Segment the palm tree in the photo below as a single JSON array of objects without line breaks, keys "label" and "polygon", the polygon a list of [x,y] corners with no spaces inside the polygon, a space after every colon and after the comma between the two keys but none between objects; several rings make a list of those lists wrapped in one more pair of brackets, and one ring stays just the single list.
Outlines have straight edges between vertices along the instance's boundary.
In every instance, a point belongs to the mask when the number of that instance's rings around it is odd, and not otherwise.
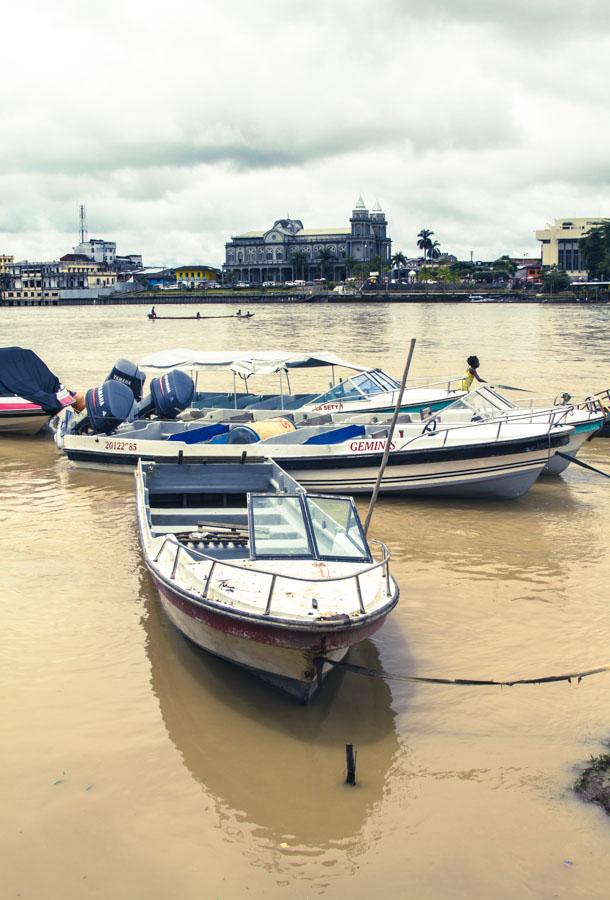
[{"label": "palm tree", "polygon": [[434,241],[429,241],[428,252],[428,259],[437,259],[441,256],[440,243],[436,240]]},{"label": "palm tree", "polygon": [[391,257],[391,262],[394,268],[397,269],[403,268],[407,265],[407,260],[404,254],[400,250]]},{"label": "palm tree", "polygon": [[417,237],[420,239],[417,242],[417,247],[424,252],[424,258],[426,259],[428,256],[428,252],[432,244],[431,237],[434,233],[433,231],[424,228],[418,233]]},{"label": "palm tree", "polygon": [[300,275],[301,280],[304,280],[305,276],[304,277],[305,266],[308,260],[308,254],[302,249],[295,249],[290,256],[295,274]]},{"label": "palm tree", "polygon": [[332,262],[335,258],[335,254],[327,247],[323,247],[318,250],[317,257],[319,263],[322,276],[328,279],[329,275],[328,275]]}]

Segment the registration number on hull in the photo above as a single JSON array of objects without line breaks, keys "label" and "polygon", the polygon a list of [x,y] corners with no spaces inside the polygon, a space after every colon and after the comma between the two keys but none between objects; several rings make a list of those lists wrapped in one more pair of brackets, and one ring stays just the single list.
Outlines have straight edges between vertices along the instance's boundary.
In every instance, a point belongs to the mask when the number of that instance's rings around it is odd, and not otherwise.
[{"label": "registration number on hull", "polygon": [[104,449],[106,450],[122,452],[132,452],[137,450],[137,442],[133,441],[117,440],[106,440],[104,443]]}]

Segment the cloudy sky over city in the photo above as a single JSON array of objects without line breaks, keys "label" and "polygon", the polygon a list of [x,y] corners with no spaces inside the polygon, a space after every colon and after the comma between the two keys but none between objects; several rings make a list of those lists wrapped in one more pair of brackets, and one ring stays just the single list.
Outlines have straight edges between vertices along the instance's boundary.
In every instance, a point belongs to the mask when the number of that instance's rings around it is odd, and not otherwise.
[{"label": "cloudy sky over city", "polygon": [[483,259],[538,250],[532,232],[556,217],[610,213],[610,122],[607,109],[607,60],[610,55],[610,4],[603,0],[429,0],[425,3],[408,0],[308,0],[307,4],[278,0],[173,0],[109,0],[101,4],[24,0],[3,7],[0,110],[0,250],[21,258],[56,258],[76,243],[79,203],[86,203],[90,236],[117,240],[119,253],[143,251],[146,264],[224,261],[224,243],[232,233],[267,227],[288,213],[309,227],[345,224],[360,192],[370,207],[378,197],[388,217],[394,250],[415,254],[415,236],[422,227],[432,228],[445,251]]}]

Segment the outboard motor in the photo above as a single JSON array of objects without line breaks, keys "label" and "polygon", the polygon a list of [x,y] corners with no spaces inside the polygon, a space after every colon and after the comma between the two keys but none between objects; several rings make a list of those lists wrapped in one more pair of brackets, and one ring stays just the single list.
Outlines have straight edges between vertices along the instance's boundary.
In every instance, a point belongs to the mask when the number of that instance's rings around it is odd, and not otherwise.
[{"label": "outboard motor", "polygon": [[147,376],[132,362],[124,358],[120,358],[115,363],[111,371],[107,377],[106,381],[115,381],[127,385],[131,390],[136,401],[141,401],[143,386]]},{"label": "outboard motor", "polygon": [[96,434],[109,434],[113,431],[127,419],[134,403],[133,393],[127,385],[119,381],[107,380],[102,386],[89,389],[85,396],[85,411],[75,420],[74,433],[78,434],[88,430]]},{"label": "outboard motor", "polygon": [[150,383],[150,393],[137,404],[135,411],[135,419],[148,418],[154,414],[163,419],[175,419],[178,414],[191,405],[194,393],[194,382],[189,375],[177,368],[159,377],[152,379]]}]

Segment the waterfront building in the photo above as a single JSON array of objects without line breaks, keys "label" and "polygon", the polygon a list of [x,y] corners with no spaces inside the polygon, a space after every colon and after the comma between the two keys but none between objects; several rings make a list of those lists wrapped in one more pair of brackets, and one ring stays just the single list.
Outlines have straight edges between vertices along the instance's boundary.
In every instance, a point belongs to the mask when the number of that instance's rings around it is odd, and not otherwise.
[{"label": "waterfront building", "polygon": [[79,254],[66,254],[59,260],[60,285],[62,289],[113,287],[117,280],[117,273],[106,266]]},{"label": "waterfront building", "polygon": [[8,274],[9,268],[14,262],[14,256],[5,254],[0,254],[0,274]]},{"label": "waterfront building", "polygon": [[49,262],[31,262],[27,260],[8,265],[8,274],[10,282],[4,293],[4,300],[12,301],[17,300],[50,300],[59,298],[60,282],[59,263],[55,261]]},{"label": "waterfront building", "polygon": [[541,260],[538,258],[520,257],[522,258],[511,258],[511,260],[517,267],[513,276],[513,282],[518,285],[536,285],[541,283]]},{"label": "waterfront building", "polygon": [[300,280],[312,280],[316,278],[327,277],[335,281],[344,281],[354,264],[371,262],[388,264],[391,256],[391,241],[387,234],[387,221],[378,201],[370,213],[360,196],[346,226],[305,229],[301,220],[288,218],[276,220],[271,228],[263,231],[251,231],[236,235],[226,244],[226,260],[223,267],[227,281],[242,281],[254,284]]},{"label": "waterfront building", "polygon": [[118,273],[131,273],[139,271],[143,268],[143,258],[141,254],[128,254],[126,255],[116,255],[113,267]]},{"label": "waterfront building", "polygon": [[196,264],[180,266],[174,269],[174,277],[176,282],[183,286],[194,288],[206,283],[217,282],[220,280],[220,273],[218,269],[206,265]]},{"label": "waterfront building", "polygon": [[84,256],[98,263],[103,263],[110,266],[114,265],[116,257],[116,243],[99,239],[90,239],[81,242],[73,248],[74,254]]},{"label": "waterfront building", "polygon": [[546,228],[536,231],[536,237],[541,243],[542,266],[556,266],[572,277],[583,277],[587,275],[587,270],[579,248],[579,239],[588,233],[590,229],[603,223],[603,218],[576,218],[567,219],[557,219],[554,224],[547,224]]}]

